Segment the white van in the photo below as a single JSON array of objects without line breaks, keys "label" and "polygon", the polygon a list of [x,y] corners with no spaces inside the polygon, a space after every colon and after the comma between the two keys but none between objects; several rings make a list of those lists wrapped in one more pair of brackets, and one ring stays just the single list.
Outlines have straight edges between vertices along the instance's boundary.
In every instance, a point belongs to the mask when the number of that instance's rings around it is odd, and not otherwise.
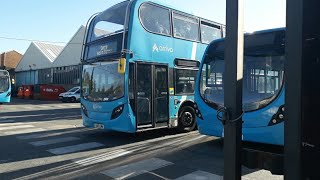
[{"label": "white van", "polygon": [[78,87],[74,87],[69,90],[66,92],[59,94],[59,99],[63,101],[61,102],[79,102],[80,100],[80,86],[76,86]]}]

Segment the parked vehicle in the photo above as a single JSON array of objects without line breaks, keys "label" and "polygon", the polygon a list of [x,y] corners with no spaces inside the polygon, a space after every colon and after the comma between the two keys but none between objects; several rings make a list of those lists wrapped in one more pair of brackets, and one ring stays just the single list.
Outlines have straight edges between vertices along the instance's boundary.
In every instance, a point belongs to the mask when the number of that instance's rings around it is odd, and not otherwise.
[{"label": "parked vehicle", "polygon": [[63,101],[61,102],[79,102],[80,100],[80,86],[76,86],[78,87],[74,87],[69,90],[66,92],[59,94],[59,99]]},{"label": "parked vehicle", "polygon": [[9,103],[11,98],[11,85],[9,72],[5,70],[0,70],[0,103]]},{"label": "parked vehicle", "polygon": [[[256,32],[244,35],[244,42],[243,83],[243,117],[242,132],[244,141],[261,143],[275,145],[284,145],[284,132],[285,110],[284,106],[285,90],[284,76],[285,54],[285,28],[275,29]],[[221,39],[212,42],[208,47],[202,60],[197,78],[195,90],[196,112],[198,129],[201,134],[219,137],[224,137],[224,127],[217,114],[219,110],[224,104],[224,66],[225,68],[224,59],[225,40]]]},{"label": "parked vehicle", "polygon": [[82,58],[83,71],[82,76],[81,104],[84,127],[131,133],[160,128],[177,128],[181,131],[191,131],[196,129],[194,102],[194,85],[200,61],[206,48],[211,41],[223,37],[224,25],[179,11],[173,7],[166,6],[162,1],[133,0],[131,1],[124,1],[98,14],[89,20],[84,43]]}]

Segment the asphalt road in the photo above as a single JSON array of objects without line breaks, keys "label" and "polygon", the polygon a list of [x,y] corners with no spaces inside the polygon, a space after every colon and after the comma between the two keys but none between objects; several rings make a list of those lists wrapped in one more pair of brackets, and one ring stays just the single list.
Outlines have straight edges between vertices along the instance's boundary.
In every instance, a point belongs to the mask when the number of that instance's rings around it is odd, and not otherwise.
[{"label": "asphalt road", "polygon": [[[14,99],[12,103],[0,105],[0,179],[126,179],[134,180],[139,179],[170,179],[187,180],[196,179],[203,180],[208,179],[212,180],[223,179],[223,152],[221,140],[214,137],[204,136],[196,132],[180,134],[172,129],[166,129],[144,132],[133,135],[113,132],[104,132],[100,130],[83,128],[82,123],[79,103],[67,103]],[[283,179],[283,176],[275,176],[266,171],[243,168],[243,174],[242,179]]]}]

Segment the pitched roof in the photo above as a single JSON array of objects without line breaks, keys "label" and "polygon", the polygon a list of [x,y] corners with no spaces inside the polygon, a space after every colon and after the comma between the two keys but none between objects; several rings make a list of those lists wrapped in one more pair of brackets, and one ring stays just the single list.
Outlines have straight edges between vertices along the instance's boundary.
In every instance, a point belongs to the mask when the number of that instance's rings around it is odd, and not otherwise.
[{"label": "pitched roof", "polygon": [[42,69],[51,68],[52,64],[56,58],[63,48],[63,46],[60,46],[46,43],[38,42],[32,42],[22,57],[21,61],[19,63],[16,68],[16,72],[23,71],[29,71],[30,69],[34,70],[38,69]]},{"label": "pitched roof", "polygon": [[64,46],[55,45],[41,42],[33,42],[33,44],[37,46],[40,51],[52,62],[54,62],[55,59],[59,54],[62,50]]},{"label": "pitched roof", "polygon": [[80,26],[76,33],[73,36],[60,53],[52,64],[52,67],[61,67],[66,66],[77,65],[81,63],[80,58],[81,60],[81,54],[83,41],[85,34],[85,30],[86,30],[85,26]]},{"label": "pitched roof", "polygon": [[0,53],[1,54],[6,53],[15,52],[21,55],[22,55],[22,54],[15,50],[11,50],[9,51],[5,51]]}]

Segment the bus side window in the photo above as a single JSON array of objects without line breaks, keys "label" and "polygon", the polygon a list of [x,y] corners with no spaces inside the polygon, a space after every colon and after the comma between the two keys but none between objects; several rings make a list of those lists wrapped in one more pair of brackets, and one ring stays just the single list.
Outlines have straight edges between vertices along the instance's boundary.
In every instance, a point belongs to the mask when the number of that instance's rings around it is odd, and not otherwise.
[{"label": "bus side window", "polygon": [[180,95],[189,94],[193,94],[194,92],[194,86],[196,78],[197,72],[197,70],[187,69],[176,69],[175,72],[175,76],[176,80],[175,81],[176,85],[176,89],[175,93]]},{"label": "bus side window", "polygon": [[174,37],[181,38],[188,40],[197,41],[199,40],[199,20],[195,18],[191,17],[189,17],[175,13],[173,13],[173,19],[174,33]]},{"label": "bus side window", "polygon": [[170,16],[169,10],[164,8],[153,5],[148,3],[144,3],[139,9],[140,21],[144,28],[149,31],[154,33],[166,35],[171,35]]},{"label": "bus side window", "polygon": [[212,41],[221,38],[221,33],[220,26],[215,25],[207,22],[202,21],[201,24],[201,37],[202,43],[204,43],[208,44]]}]

